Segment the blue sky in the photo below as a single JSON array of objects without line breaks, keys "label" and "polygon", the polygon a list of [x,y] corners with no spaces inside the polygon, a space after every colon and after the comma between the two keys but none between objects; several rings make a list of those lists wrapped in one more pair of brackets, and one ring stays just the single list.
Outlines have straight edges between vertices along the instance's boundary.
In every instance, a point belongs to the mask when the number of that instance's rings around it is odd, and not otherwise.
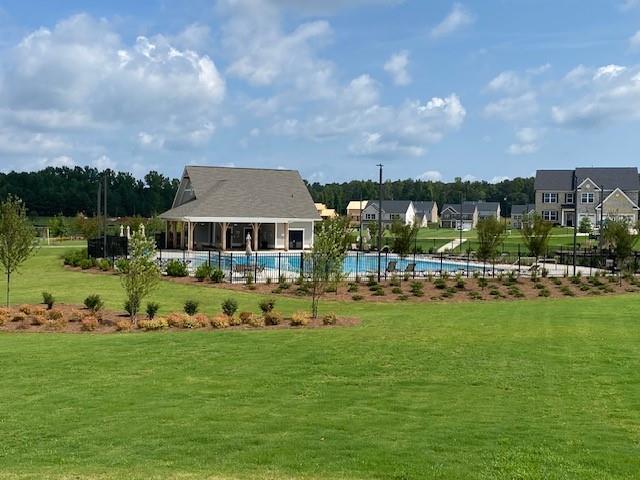
[{"label": "blue sky", "polygon": [[5,1],[0,8],[0,170],[34,170],[50,165],[90,165],[130,171],[138,176],[153,168],[176,177],[186,163],[299,169],[306,179],[323,182],[376,177],[376,163],[384,162],[386,178],[452,179],[456,177],[496,180],[533,174],[536,168],[568,168],[576,166],[637,165],[640,139],[640,0],[557,1],[503,0],[469,2],[400,0],[274,0],[55,2],[33,0],[29,2]]}]

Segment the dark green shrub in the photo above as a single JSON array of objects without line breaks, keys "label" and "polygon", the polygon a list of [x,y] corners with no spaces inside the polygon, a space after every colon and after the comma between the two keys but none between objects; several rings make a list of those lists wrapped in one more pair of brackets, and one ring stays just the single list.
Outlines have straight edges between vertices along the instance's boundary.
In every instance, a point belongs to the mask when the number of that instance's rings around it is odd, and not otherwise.
[{"label": "dark green shrub", "polygon": [[279,312],[273,311],[267,311],[269,312],[265,312],[263,316],[265,325],[269,326],[273,326],[281,324],[283,320],[283,316]]},{"label": "dark green shrub", "polygon": [[550,295],[550,291],[546,288],[542,288],[544,289],[540,289],[538,293],[538,296],[543,297],[549,297]]},{"label": "dark green shrub", "polygon": [[560,287],[561,294],[562,293],[566,296],[575,296],[575,293],[567,286],[564,286]]},{"label": "dark green shrub", "polygon": [[210,275],[210,280],[215,283],[221,283],[223,280],[225,276],[222,270],[218,268],[213,268]]},{"label": "dark green shrub", "polygon": [[401,283],[401,282],[397,275],[392,275],[392,276],[389,282],[389,285],[393,287],[399,287]]},{"label": "dark green shrub", "polygon": [[358,294],[356,294],[352,296],[352,300],[355,301],[359,301],[363,300],[363,296]]},{"label": "dark green shrub", "polygon": [[354,283],[348,286],[347,291],[350,293],[354,293],[358,291],[358,285]]},{"label": "dark green shrub", "polygon": [[259,302],[259,306],[260,310],[264,313],[272,312],[275,306],[276,300],[272,298],[267,298],[265,299],[264,299]]},{"label": "dark green shrub", "polygon": [[51,310],[55,303],[55,299],[53,295],[49,292],[42,292],[43,304],[45,304],[49,310]]},{"label": "dark green shrub", "polygon": [[90,269],[94,267],[95,263],[95,260],[87,258],[86,259],[82,259],[79,264],[80,268],[84,270]]},{"label": "dark green shrub", "polygon": [[100,259],[97,263],[98,268],[102,271],[110,271],[112,267],[111,261],[107,259]]},{"label": "dark green shrub", "polygon": [[176,259],[171,259],[166,265],[166,272],[167,276],[174,277],[186,277],[188,274],[188,268],[186,263],[180,260]]},{"label": "dark green shrub", "polygon": [[195,275],[196,279],[202,282],[206,279],[210,278],[211,275],[213,270],[211,266],[206,263],[203,263],[198,266],[195,272]]},{"label": "dark green shrub", "polygon": [[399,287],[393,287],[391,291],[394,294],[402,294],[403,292],[401,288]]},{"label": "dark green shrub", "polygon": [[159,304],[155,302],[148,302],[146,308],[146,313],[149,319],[154,319],[159,309]]},{"label": "dark green shrub", "polygon": [[103,309],[104,303],[100,295],[96,294],[92,294],[85,298],[84,303],[85,307],[86,307],[93,312],[97,312]]},{"label": "dark green shrub", "polygon": [[195,315],[198,311],[199,307],[199,302],[194,300],[189,300],[185,301],[183,309],[185,313],[191,316]]},{"label": "dark green shrub", "polygon": [[460,291],[461,290],[465,289],[465,280],[462,278],[458,278],[456,281],[456,289],[457,287]]},{"label": "dark green shrub", "polygon": [[482,296],[479,292],[475,291],[469,291],[468,294],[469,298],[473,300],[482,300]]},{"label": "dark green shrub", "polygon": [[80,266],[82,260],[88,259],[88,254],[87,249],[76,249],[66,252],[63,256],[63,261],[65,265],[76,267]]},{"label": "dark green shrub", "polygon": [[402,294],[397,297],[397,299],[400,301],[406,301],[410,298],[407,295],[403,294]]},{"label": "dark green shrub", "polygon": [[439,278],[435,280],[434,281],[434,286],[438,289],[445,289],[446,287],[446,282],[443,278]]},{"label": "dark green shrub", "polygon": [[555,276],[552,280],[552,281],[555,285],[560,286],[562,285],[562,280],[560,278],[556,277]]},{"label": "dark green shrub", "polygon": [[231,298],[228,298],[223,301],[221,307],[222,305],[222,309],[223,313],[229,317],[232,317],[236,312],[238,308],[238,304],[236,300]]},{"label": "dark green shrub", "polygon": [[384,289],[380,286],[379,286],[373,291],[372,295],[375,296],[384,296],[385,294]]},{"label": "dark green shrub", "polygon": [[482,277],[478,279],[478,283],[479,287],[483,289],[487,287],[488,285],[488,280],[484,277]]},{"label": "dark green shrub", "polygon": [[127,273],[129,270],[129,260],[125,258],[120,258],[115,261],[115,268],[118,272],[123,273]]}]

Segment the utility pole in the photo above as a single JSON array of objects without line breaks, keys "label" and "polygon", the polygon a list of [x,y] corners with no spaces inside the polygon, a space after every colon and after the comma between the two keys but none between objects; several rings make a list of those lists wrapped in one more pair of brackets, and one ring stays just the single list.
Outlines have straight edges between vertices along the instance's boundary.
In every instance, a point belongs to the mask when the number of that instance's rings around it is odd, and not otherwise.
[{"label": "utility pole", "polygon": [[378,272],[377,279],[379,283],[381,279],[381,259],[382,237],[382,206],[383,188],[382,184],[383,172],[383,164],[378,164],[379,170],[379,194],[378,217]]},{"label": "utility pole", "polygon": [[462,253],[462,245],[463,213],[463,194],[461,191],[460,196],[460,202],[459,223],[459,245],[460,253]]},{"label": "utility pole", "polygon": [[573,276],[576,277],[576,265],[577,243],[577,236],[578,214],[578,190],[577,177],[574,169],[573,175],[574,191],[575,213],[574,223],[573,242]]},{"label": "utility pole", "polygon": [[104,198],[103,206],[104,206],[103,241],[103,252],[104,258],[108,258],[107,245],[107,218],[108,206],[107,202],[108,194],[108,185],[109,171],[106,169],[104,177],[104,186],[103,190]]},{"label": "utility pole", "polygon": [[360,193],[359,214],[359,236],[360,240],[359,245],[359,250],[362,251],[363,249],[363,228],[362,230],[363,225],[363,221],[362,217],[363,211],[362,204],[363,200],[362,191],[362,186],[360,186]]},{"label": "utility pole", "polygon": [[602,184],[600,187],[601,192],[600,199],[600,221],[598,231],[598,242],[601,256],[602,255],[603,243],[603,237],[602,232],[603,234],[604,218],[604,187]]}]

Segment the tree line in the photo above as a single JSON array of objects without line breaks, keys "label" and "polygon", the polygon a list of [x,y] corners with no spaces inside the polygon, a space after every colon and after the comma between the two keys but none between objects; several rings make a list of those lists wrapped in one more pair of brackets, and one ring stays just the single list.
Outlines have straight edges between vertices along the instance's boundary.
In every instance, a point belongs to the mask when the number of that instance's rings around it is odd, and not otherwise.
[{"label": "tree line", "polygon": [[[138,179],[128,172],[101,171],[90,167],[50,167],[39,171],[0,173],[0,200],[11,194],[23,200],[30,216],[74,216],[80,212],[90,217],[96,213],[98,185],[104,175],[108,175],[108,212],[110,216],[119,217],[139,216],[151,217],[170,208],[180,180],[168,177],[156,171],[151,171],[142,179]],[[501,202],[503,214],[509,215],[511,205],[533,202],[534,197],[533,178],[517,178],[496,183],[481,181],[464,181],[457,177],[453,182],[425,181],[409,179],[385,181],[383,188],[384,199],[423,201],[435,200],[440,207],[446,203],[458,203],[462,199]],[[316,182],[306,184],[315,202],[323,203],[341,213],[345,213],[348,201],[361,199],[370,200],[378,198],[378,183],[373,181],[354,180],[349,182],[320,184]]]}]

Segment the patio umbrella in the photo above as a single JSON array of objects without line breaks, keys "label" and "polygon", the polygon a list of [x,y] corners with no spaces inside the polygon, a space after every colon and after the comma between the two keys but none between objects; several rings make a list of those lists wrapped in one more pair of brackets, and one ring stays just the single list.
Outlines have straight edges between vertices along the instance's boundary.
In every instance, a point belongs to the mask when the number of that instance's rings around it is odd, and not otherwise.
[{"label": "patio umbrella", "polygon": [[246,239],[246,256],[249,257],[253,254],[251,246],[251,236],[248,232]]}]

